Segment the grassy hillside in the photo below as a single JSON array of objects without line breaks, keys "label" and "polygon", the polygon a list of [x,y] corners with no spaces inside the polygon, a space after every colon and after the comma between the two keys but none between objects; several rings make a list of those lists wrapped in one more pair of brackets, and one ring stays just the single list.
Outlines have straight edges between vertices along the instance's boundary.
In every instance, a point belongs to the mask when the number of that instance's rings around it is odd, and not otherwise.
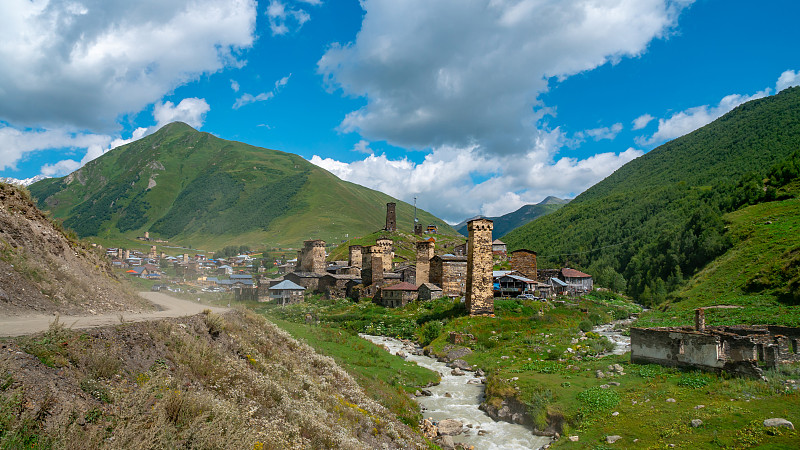
[{"label": "grassy hillside", "polygon": [[[525,205],[513,212],[497,217],[486,217],[494,222],[493,235],[495,239],[503,237],[509,232],[538,218],[551,213],[559,209],[569,201],[550,196],[538,204]],[[467,220],[453,227],[464,236],[468,236],[467,224]]]},{"label": "grassy hillside", "polygon": [[[219,248],[232,243],[256,246],[283,246],[296,245],[308,238],[319,238],[338,243],[349,235],[362,235],[382,227],[385,222],[385,203],[397,202],[398,226],[413,230],[413,207],[379,192],[341,180],[297,155],[224,140],[195,130],[183,123],[173,123],[140,140],[113,150],[66,177],[41,181],[29,187],[41,206],[50,211],[81,236],[92,236],[102,242],[119,242],[120,238],[132,239],[149,231],[152,237],[194,247]],[[454,233],[448,224],[421,210],[419,215],[423,221],[437,224],[442,229]]]},{"label": "grassy hillside", "polygon": [[800,88],[790,88],[777,95],[744,104],[707,126],[664,145],[627,164],[553,214],[540,218],[510,233],[504,239],[511,249],[528,248],[538,252],[541,266],[564,264],[579,267],[593,274],[599,283],[627,293],[647,304],[656,304],[666,299],[667,293],[681,286],[684,281],[731,247],[732,237],[726,228],[723,215],[746,205],[778,198],[778,189],[789,181],[781,175],[782,165],[791,164],[793,152],[800,148]]},{"label": "grassy hillside", "polygon": [[463,243],[467,240],[460,235],[451,236],[438,234],[432,235],[426,234],[422,236],[417,236],[412,233],[398,232],[389,233],[384,231],[378,231],[350,240],[343,243],[330,252],[328,260],[332,261],[337,260],[347,260],[349,256],[349,246],[356,245],[368,246],[375,245],[377,240],[383,237],[386,237],[393,240],[393,246],[395,253],[395,260],[398,262],[407,261],[412,263],[416,261],[416,242],[424,239],[435,238],[435,244],[434,251],[436,255],[440,255],[448,253],[453,253],[454,247]]}]

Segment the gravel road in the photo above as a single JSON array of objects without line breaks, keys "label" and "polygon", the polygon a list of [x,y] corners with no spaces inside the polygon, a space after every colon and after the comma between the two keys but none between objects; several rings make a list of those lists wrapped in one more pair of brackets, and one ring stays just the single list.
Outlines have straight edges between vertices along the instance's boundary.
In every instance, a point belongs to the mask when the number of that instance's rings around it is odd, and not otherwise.
[{"label": "gravel road", "polygon": [[[141,296],[155,304],[161,310],[141,313],[111,313],[94,315],[68,316],[60,316],[60,321],[68,327],[74,329],[92,328],[120,323],[120,314],[124,322],[133,322],[185,316],[197,314],[207,309],[217,312],[225,312],[228,308],[221,308],[176,298],[160,292],[139,292]],[[26,316],[0,316],[0,337],[11,337],[32,334],[47,330],[49,326],[55,319],[54,315],[31,314]]]}]

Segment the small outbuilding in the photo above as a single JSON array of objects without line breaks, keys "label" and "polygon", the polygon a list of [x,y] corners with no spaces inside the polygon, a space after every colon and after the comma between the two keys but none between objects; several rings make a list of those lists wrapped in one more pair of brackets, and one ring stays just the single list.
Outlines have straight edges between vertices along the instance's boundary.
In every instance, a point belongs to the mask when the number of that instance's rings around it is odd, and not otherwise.
[{"label": "small outbuilding", "polygon": [[385,307],[402,307],[417,299],[418,294],[416,285],[406,282],[401,282],[393,285],[381,288],[378,295],[378,303]]},{"label": "small outbuilding", "polygon": [[431,300],[439,298],[443,296],[443,292],[442,288],[432,283],[424,283],[419,286],[417,290],[418,294],[418,300],[423,301]]}]

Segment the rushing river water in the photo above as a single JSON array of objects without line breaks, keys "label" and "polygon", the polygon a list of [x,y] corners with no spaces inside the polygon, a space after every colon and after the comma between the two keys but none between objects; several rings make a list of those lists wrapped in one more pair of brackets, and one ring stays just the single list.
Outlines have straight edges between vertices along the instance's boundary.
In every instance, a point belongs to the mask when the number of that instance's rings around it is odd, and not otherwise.
[{"label": "rushing river water", "polygon": [[611,342],[615,344],[615,348],[607,354],[612,354],[621,355],[631,350],[630,340],[630,336],[623,336],[619,327],[629,325],[636,319],[632,318],[619,320],[611,322],[613,323],[600,325],[592,329],[592,331],[599,334],[607,337]]},{"label": "rushing river water", "polygon": [[[551,442],[550,438],[533,435],[531,430],[521,425],[494,420],[478,408],[484,397],[484,385],[479,382],[472,371],[463,376],[451,375],[451,369],[441,362],[426,356],[413,354],[413,348],[398,340],[381,336],[361,335],[362,337],[382,346],[386,345],[394,355],[401,350],[407,354],[406,359],[441,374],[441,384],[428,388],[433,395],[417,397],[417,402],[424,408],[423,415],[436,421],[447,419],[456,419],[464,424],[466,432],[453,437],[454,442],[474,446],[475,450],[484,449],[537,449]],[[481,429],[486,434],[481,436],[478,434]],[[466,426],[471,423],[472,429]]]}]

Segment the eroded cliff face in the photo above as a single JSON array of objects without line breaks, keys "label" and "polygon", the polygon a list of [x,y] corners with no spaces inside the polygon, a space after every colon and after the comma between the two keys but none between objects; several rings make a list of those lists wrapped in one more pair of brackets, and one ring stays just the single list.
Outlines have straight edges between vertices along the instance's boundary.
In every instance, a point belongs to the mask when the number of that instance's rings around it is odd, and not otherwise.
[{"label": "eroded cliff face", "polygon": [[0,183],[0,314],[14,315],[34,312],[45,313],[75,314],[90,312],[143,310],[149,308],[149,304],[127,288],[114,276],[108,262],[99,250],[68,235],[60,227],[56,226],[34,204],[27,192],[15,186]]}]

